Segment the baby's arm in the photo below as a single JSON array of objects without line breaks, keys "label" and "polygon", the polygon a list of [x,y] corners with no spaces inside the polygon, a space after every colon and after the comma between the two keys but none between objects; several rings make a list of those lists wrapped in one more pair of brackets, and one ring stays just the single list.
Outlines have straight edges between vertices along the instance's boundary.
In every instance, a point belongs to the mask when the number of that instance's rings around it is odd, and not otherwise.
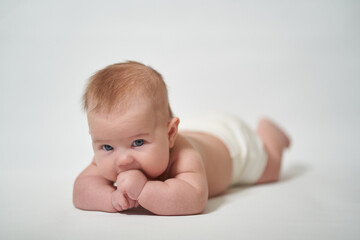
[{"label": "baby's arm", "polygon": [[112,195],[116,188],[114,187],[112,182],[102,177],[98,172],[96,165],[95,165],[94,160],[77,178],[75,181],[73,193],[73,200],[74,206],[80,209],[86,210],[90,210],[110,212],[117,212],[117,210],[113,207],[112,202]]},{"label": "baby's arm", "polygon": [[208,197],[208,189],[205,170],[200,157],[197,153],[186,152],[188,153],[182,155],[181,159],[177,160],[174,164],[173,168],[175,172],[175,176],[169,179],[164,182],[160,181],[147,181],[137,200],[141,206],[156,214],[163,215],[178,215],[197,214],[202,212],[206,205]]}]

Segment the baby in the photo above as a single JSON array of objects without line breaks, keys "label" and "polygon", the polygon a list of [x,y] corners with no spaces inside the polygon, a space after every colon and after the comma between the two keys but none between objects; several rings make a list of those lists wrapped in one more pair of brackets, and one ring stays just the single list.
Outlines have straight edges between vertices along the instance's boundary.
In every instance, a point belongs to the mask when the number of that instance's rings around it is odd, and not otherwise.
[{"label": "baby", "polygon": [[[290,141],[283,131],[268,119],[262,119],[259,123],[256,133],[252,131],[241,120],[229,115],[207,114],[180,123],[180,119],[174,116],[169,105],[166,86],[160,74],[153,69],[138,62],[127,62],[108,66],[91,77],[83,97],[84,108],[88,118],[89,132],[91,136],[94,154],[91,164],[82,171],[75,181],[73,196],[74,206],[80,209],[113,212],[117,212],[140,206],[156,214],[163,215],[184,215],[201,213],[205,208],[208,198],[218,195],[234,184],[257,184],[278,181],[283,151],[290,146]],[[179,125],[183,125],[183,131],[179,131]]]}]

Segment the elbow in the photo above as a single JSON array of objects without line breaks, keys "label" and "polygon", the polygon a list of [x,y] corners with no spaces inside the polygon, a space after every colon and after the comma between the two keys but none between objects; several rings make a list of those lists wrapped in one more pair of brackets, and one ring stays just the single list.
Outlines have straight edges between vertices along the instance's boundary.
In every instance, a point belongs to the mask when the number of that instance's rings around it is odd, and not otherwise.
[{"label": "elbow", "polygon": [[202,214],[205,210],[207,203],[208,199],[207,195],[198,195],[196,199],[195,199],[191,205],[190,203],[188,207],[184,207],[184,212],[178,215],[193,215]]},{"label": "elbow", "polygon": [[188,200],[190,200],[186,206],[183,206],[183,212],[179,211],[182,212],[178,215],[195,215],[200,214],[204,212],[207,204],[208,198],[208,192],[207,188],[201,188],[203,189],[198,189],[195,191],[194,191],[192,195]]},{"label": "elbow", "polygon": [[74,207],[83,210],[88,210],[89,205],[88,207],[89,197],[88,190],[82,179],[78,177],[75,181],[73,187],[73,193],[72,200]]},{"label": "elbow", "polygon": [[73,195],[73,200],[72,198],[73,205],[74,207],[80,209],[85,209],[82,207],[82,203],[81,198],[74,190]]},{"label": "elbow", "polygon": [[73,205],[74,207],[80,209],[84,209],[82,208],[81,207],[81,203],[77,197],[75,196],[73,196]]},{"label": "elbow", "polygon": [[198,188],[196,192],[195,190],[195,200],[194,202],[196,203],[194,207],[194,214],[200,214],[204,212],[207,204],[208,198],[208,187],[206,186],[207,187]]},{"label": "elbow", "polygon": [[156,203],[150,204],[144,200],[140,200],[140,205],[151,212],[157,215],[164,216],[174,216],[195,215],[200,214],[204,212],[206,207],[207,202],[207,198],[205,199],[201,199],[199,202],[199,199],[196,200],[190,203],[184,204],[184,202],[180,202],[174,203],[177,201],[172,202],[167,200],[165,204],[160,204]]},{"label": "elbow", "polygon": [[192,205],[187,207],[185,206],[180,206],[169,208],[160,207],[154,208],[143,207],[155,214],[161,216],[176,216],[195,215],[202,214],[205,210],[207,201],[204,202],[206,203],[202,203],[190,204]]},{"label": "elbow", "polygon": [[[181,208],[177,208],[178,212],[173,215],[195,215],[202,214],[205,210],[207,204],[208,198],[208,196],[207,191],[198,191],[190,198],[189,199],[190,201],[185,205],[180,204]],[[187,201],[183,201],[183,203],[185,202]]]},{"label": "elbow", "polygon": [[74,207],[79,208],[77,209],[82,209],[81,204],[82,206],[81,196],[80,191],[81,193],[81,187],[80,189],[79,184],[78,177],[75,181],[73,188],[73,193],[72,200]]},{"label": "elbow", "polygon": [[198,199],[197,203],[194,209],[194,213],[192,214],[200,214],[204,212],[207,204],[208,198],[207,193],[205,194],[201,194]]},{"label": "elbow", "polygon": [[193,206],[195,207],[191,209],[191,211],[185,214],[182,215],[195,215],[202,214],[205,210],[206,206],[206,202],[205,204],[200,204],[197,206]]}]

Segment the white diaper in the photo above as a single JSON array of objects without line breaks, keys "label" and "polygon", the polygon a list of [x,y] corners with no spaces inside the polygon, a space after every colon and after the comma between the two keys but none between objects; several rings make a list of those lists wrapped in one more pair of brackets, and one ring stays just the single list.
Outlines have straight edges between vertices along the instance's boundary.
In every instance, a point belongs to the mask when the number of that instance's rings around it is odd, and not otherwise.
[{"label": "white diaper", "polygon": [[232,185],[239,184],[253,184],[257,182],[261,176],[265,168],[267,161],[267,155],[261,140],[256,133],[249,128],[242,120],[232,115],[215,113],[208,113],[204,114],[197,114],[189,116],[180,117],[180,130],[187,130],[205,132],[213,135],[222,140],[229,150],[233,163]]}]

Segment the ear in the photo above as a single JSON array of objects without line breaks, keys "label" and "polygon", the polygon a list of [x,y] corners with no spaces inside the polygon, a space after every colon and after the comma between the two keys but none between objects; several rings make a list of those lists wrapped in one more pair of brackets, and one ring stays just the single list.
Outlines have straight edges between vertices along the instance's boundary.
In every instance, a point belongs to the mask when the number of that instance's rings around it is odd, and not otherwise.
[{"label": "ear", "polygon": [[171,119],[168,124],[168,131],[169,147],[172,148],[174,146],[175,142],[178,132],[178,126],[180,122],[179,118],[174,117],[174,118]]}]

